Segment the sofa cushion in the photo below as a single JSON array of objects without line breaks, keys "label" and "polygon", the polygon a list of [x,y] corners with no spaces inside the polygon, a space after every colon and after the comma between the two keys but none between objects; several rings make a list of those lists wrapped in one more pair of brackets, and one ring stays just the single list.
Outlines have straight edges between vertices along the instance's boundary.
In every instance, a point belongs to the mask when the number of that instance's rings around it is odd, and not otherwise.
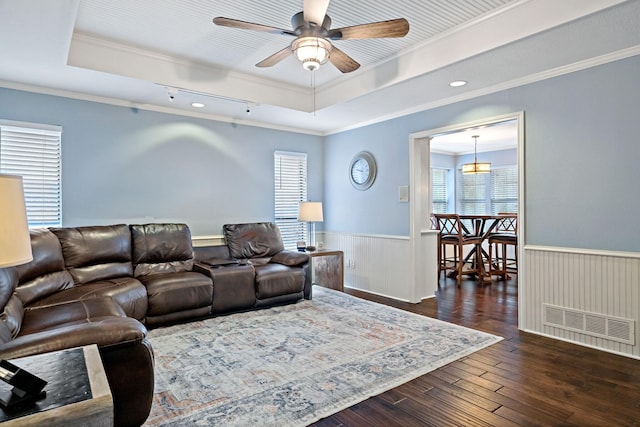
[{"label": "sofa cushion", "polygon": [[161,273],[188,271],[192,270],[194,255],[189,227],[185,224],[145,224],[130,226],[132,236],[134,273],[136,277],[146,275]]},{"label": "sofa cushion", "polygon": [[25,264],[20,265],[16,267],[22,282],[30,280],[42,275],[63,270],[65,269],[65,261],[63,257],[62,248],[58,239],[55,234],[48,229],[41,228],[39,229],[33,229],[29,230],[33,260]]},{"label": "sofa cushion", "polygon": [[39,299],[74,286],[74,280],[66,269],[61,245],[56,235],[47,229],[31,229],[30,233],[33,261],[16,267],[19,278],[19,285],[16,292],[26,307]]},{"label": "sofa cushion", "polygon": [[104,318],[109,316],[126,317],[126,315],[122,308],[110,298],[103,297],[101,298],[94,298],[82,301],[78,301],[32,308],[25,310],[23,326],[20,335],[26,335],[57,328],[77,324],[88,323],[96,319]]},{"label": "sofa cushion", "polygon": [[29,281],[20,284],[16,290],[16,293],[20,298],[25,306],[31,305],[39,300],[71,288],[74,286],[74,280],[67,270],[63,270],[46,274]]},{"label": "sofa cushion", "polygon": [[19,333],[23,319],[23,306],[21,301],[14,292],[18,283],[18,275],[17,270],[13,267],[7,268],[0,268],[0,342],[5,343],[13,339]]},{"label": "sofa cushion", "polygon": [[232,257],[237,258],[271,257],[277,253],[283,251],[284,247],[279,229],[275,223],[267,222],[262,223],[228,224],[223,226],[224,236]]},{"label": "sofa cushion", "polygon": [[53,294],[34,303],[28,308],[37,308],[76,301],[86,301],[90,299],[108,297],[117,303],[121,308],[126,316],[141,320],[145,318],[147,307],[147,295],[145,286],[139,281],[132,277],[120,277],[90,283]]},{"label": "sofa cushion", "polygon": [[58,238],[62,247],[65,264],[76,284],[80,284],[120,277],[133,275],[133,267],[131,261],[131,236],[128,225],[119,225],[77,227],[73,228],[55,228],[51,229]]},{"label": "sofa cushion", "polygon": [[4,308],[13,295],[17,286],[18,282],[18,277],[17,270],[13,267],[8,267],[6,268],[0,268],[0,311],[4,310]]},{"label": "sofa cushion", "polygon": [[148,298],[148,307],[147,316],[155,316],[192,309],[206,307],[210,307],[212,303],[213,291],[213,284],[211,279],[203,274],[195,272],[177,272],[142,276],[138,279],[146,286]]},{"label": "sofa cushion", "polygon": [[[87,317],[84,321],[79,321],[20,336],[8,343],[0,345],[0,354],[6,358],[14,358],[94,344],[98,346],[104,361],[104,351],[111,347],[115,349],[127,349],[129,344],[144,343],[147,331],[144,325],[132,318],[116,316]],[[135,368],[128,366],[131,374],[129,381],[136,377]],[[111,369],[105,362],[105,370]]]},{"label": "sofa cushion", "polygon": [[279,264],[263,264],[265,265],[254,266],[256,286],[256,298],[264,299],[294,293],[302,292],[304,287],[305,279],[304,270],[301,268],[295,268],[289,267]]},{"label": "sofa cushion", "polygon": [[194,262],[216,267],[231,266],[240,264],[239,260],[231,257],[228,246],[224,245],[218,245],[216,246],[206,246],[194,247]]}]

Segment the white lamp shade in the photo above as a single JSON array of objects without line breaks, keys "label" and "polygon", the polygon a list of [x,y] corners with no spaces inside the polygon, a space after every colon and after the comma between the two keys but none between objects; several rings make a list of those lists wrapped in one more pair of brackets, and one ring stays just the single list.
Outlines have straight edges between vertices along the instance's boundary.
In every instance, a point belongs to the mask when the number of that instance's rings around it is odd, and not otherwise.
[{"label": "white lamp shade", "polygon": [[323,222],[323,217],[322,202],[301,202],[299,206],[298,216],[298,220],[302,222]]},{"label": "white lamp shade", "polygon": [[10,175],[0,175],[0,267],[6,267],[18,265],[26,263],[32,260],[31,245],[27,219],[24,195],[22,177]]}]

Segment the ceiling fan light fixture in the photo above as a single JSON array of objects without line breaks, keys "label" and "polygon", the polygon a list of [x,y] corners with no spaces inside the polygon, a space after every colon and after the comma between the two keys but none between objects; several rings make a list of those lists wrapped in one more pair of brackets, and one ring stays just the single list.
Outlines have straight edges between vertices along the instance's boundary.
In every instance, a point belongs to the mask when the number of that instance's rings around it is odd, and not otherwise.
[{"label": "ceiling fan light fixture", "polygon": [[292,49],[298,59],[306,70],[313,71],[317,70],[321,65],[327,62],[331,49],[331,44],[325,39],[317,37],[302,37],[295,40],[292,44]]}]

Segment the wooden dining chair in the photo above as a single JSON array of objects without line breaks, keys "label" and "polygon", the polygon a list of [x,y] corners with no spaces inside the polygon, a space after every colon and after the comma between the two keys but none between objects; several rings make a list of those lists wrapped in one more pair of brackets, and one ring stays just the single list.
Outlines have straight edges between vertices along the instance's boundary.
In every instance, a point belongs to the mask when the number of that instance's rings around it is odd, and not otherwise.
[{"label": "wooden dining chair", "polygon": [[[467,228],[463,225],[458,214],[435,214],[440,233],[438,235],[438,283],[443,272],[454,271],[456,275],[457,285],[461,286],[462,275],[469,274],[476,274],[481,283],[483,279],[482,274],[483,269],[479,268],[478,260],[482,260],[481,246],[482,240],[482,236],[477,236],[469,232]],[[465,255],[464,249],[469,246],[473,246],[472,250],[476,251],[475,256],[470,258],[471,262],[464,263]],[[452,247],[453,251],[452,255],[447,254],[447,247]]]},{"label": "wooden dining chair", "polygon": [[433,213],[431,213],[430,216],[430,229],[433,230],[437,230],[439,229],[439,225],[435,215],[437,215]]},{"label": "wooden dining chair", "polygon": [[[499,219],[492,233],[488,236],[489,250],[489,276],[497,275],[503,280],[508,279],[508,273],[513,273],[517,274],[518,268],[518,263],[517,218],[517,214],[511,213],[498,214],[504,217]],[[509,255],[512,250],[514,255]]]}]

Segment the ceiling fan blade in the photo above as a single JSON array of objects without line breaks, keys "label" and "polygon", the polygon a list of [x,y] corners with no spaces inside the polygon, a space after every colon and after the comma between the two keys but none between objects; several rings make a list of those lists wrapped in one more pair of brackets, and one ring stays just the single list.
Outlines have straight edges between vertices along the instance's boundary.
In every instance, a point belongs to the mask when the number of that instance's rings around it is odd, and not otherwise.
[{"label": "ceiling fan blade", "polygon": [[292,31],[270,26],[248,22],[224,17],[216,17],[212,20],[214,24],[221,26],[244,29],[256,31],[272,33],[274,34],[295,35]]},{"label": "ceiling fan blade", "polygon": [[272,55],[268,57],[256,64],[257,67],[270,67],[275,65],[286,58],[292,54],[292,51],[289,45],[281,50]]},{"label": "ceiling fan blade", "polygon": [[317,26],[321,26],[324,20],[326,13],[330,0],[304,0],[303,11],[305,21],[312,22],[316,24]]},{"label": "ceiling fan blade", "polygon": [[354,71],[360,67],[360,64],[353,59],[335,46],[333,46],[329,57],[329,61],[337,68],[343,73],[348,73]]},{"label": "ceiling fan blade", "polygon": [[409,32],[409,23],[405,18],[396,19],[341,28],[329,30],[327,37],[334,40],[363,39],[403,37]]}]

